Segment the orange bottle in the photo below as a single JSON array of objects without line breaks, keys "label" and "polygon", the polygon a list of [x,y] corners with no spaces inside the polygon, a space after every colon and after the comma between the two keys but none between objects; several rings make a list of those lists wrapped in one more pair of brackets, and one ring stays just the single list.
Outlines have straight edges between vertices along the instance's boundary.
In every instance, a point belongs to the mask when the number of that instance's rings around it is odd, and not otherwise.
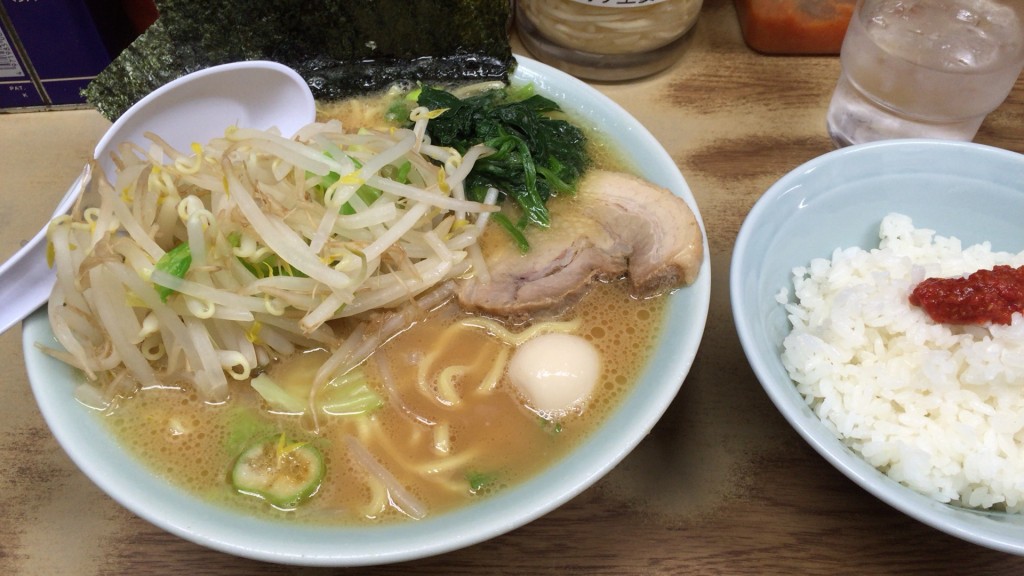
[{"label": "orange bottle", "polygon": [[856,1],[852,0],[734,0],[744,40],[751,49],[767,54],[838,54]]}]

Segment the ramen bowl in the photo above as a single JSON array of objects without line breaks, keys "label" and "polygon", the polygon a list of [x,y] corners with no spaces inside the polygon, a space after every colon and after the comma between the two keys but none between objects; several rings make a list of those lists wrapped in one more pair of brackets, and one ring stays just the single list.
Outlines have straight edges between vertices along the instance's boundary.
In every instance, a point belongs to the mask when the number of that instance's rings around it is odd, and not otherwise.
[{"label": "ramen bowl", "polygon": [[[451,512],[433,514],[421,520],[367,525],[314,525],[263,519],[213,504],[176,486],[136,459],[112,437],[95,413],[76,402],[73,391],[83,375],[39,351],[37,343],[53,346],[55,342],[44,310],[31,316],[23,327],[24,349],[29,378],[41,412],[61,446],[88,477],[122,506],[157,526],[190,541],[237,556],[284,564],[316,566],[359,566],[413,560],[465,547],[516,529],[563,504],[604,476],[648,434],[678,392],[691,366],[703,332],[710,299],[710,269],[706,256],[695,284],[671,293],[666,308],[667,317],[657,346],[631,392],[623,396],[601,425],[559,461],[532,477]],[[520,57],[513,83],[533,83],[539,92],[557,101],[569,114],[609,135],[624,157],[644,177],[673,191],[687,202],[699,219],[699,212],[689,188],[672,159],[644,127],[613,102],[576,79],[531,60]]]},{"label": "ramen bowl", "polygon": [[785,287],[792,300],[794,267],[809,266],[813,258],[830,258],[836,249],[857,246],[867,250],[879,245],[879,227],[884,216],[894,211],[911,217],[915,228],[928,228],[940,235],[960,238],[964,247],[988,241],[993,251],[1020,252],[1024,247],[1018,215],[1024,211],[1024,155],[972,143],[920,140],[895,140],[843,148],[814,159],[788,173],[764,193],[743,222],[732,255],[730,292],[735,324],[745,353],[764,390],[788,422],[823,458],[870,493],[909,516],[949,534],[991,548],[1017,554],[1024,554],[1024,515],[976,510],[939,502],[889,478],[844,444],[819,418],[803,398],[782,362],[783,340],[791,329],[785,308],[775,299]]}]

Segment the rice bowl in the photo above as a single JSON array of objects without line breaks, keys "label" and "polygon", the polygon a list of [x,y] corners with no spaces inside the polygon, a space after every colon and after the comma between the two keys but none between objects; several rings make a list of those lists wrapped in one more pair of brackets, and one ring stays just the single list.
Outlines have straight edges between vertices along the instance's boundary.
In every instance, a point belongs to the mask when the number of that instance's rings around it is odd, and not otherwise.
[{"label": "rice bowl", "polygon": [[956,236],[966,246],[990,241],[991,250],[1018,254],[1024,247],[1014,215],[1024,208],[1024,157],[1018,154],[970,143],[911,140],[873,143],[838,150],[811,161],[791,172],[768,190],[751,211],[741,229],[733,254],[730,289],[735,323],[744,350],[765,391],[797,432],[835,467],[880,499],[925,523],[966,540],[1011,553],[1024,554],[1024,517],[1016,513],[974,510],[942,502],[914,490],[883,473],[837,436],[835,423],[826,424],[804,398],[783,362],[783,343],[792,328],[785,307],[777,300],[781,287],[793,294],[792,269],[809,265],[816,258],[830,258],[834,250],[855,247],[865,250],[879,245],[879,226],[886,215],[896,211],[911,218],[914,227],[932,229],[944,236]]}]

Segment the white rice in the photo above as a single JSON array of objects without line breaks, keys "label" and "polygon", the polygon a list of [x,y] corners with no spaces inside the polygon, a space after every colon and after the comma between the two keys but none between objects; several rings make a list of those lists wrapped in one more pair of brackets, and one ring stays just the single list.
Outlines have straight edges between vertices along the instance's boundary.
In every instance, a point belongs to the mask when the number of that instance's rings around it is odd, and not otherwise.
[{"label": "white rice", "polygon": [[881,221],[879,248],[867,251],[858,247],[836,249],[830,260],[822,258],[792,270],[796,303],[791,302],[786,288],[777,297],[785,306],[794,329],[784,340],[783,362],[804,398],[828,428],[862,457],[896,481],[938,500],[976,508],[995,508],[1015,512],[1024,511],[1024,318],[1016,312],[1010,326],[967,327],[936,324],[920,309],[907,300],[915,285],[927,277],[954,277],[1002,264],[1024,266],[1024,254],[992,252],[989,242],[964,248],[957,238],[937,236],[933,230],[915,229],[909,216],[890,214]]}]

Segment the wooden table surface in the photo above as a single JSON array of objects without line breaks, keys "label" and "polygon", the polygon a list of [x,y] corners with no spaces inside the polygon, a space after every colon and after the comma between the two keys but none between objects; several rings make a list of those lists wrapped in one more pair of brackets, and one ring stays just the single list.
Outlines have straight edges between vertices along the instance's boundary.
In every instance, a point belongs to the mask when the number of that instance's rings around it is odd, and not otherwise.
[{"label": "wooden table surface", "polygon": [[[839,68],[838,57],[769,57],[750,51],[743,43],[731,0],[707,0],[685,56],[667,72],[633,83],[597,86],[646,125],[675,159],[696,196],[710,239],[713,293],[707,329],[696,362],[676,400],[649,437],[611,473],[564,506],[523,527],[470,548],[414,562],[350,571],[362,574],[909,574],[1023,574],[1024,559],[961,541],[915,521],[876,499],[830,466],[791,429],[768,400],[745,360],[733,325],[728,294],[730,252],[743,218],[762,192],[793,167],[833,149],[824,128],[825,111]],[[179,539],[130,513],[94,486],[61,451],[38,412],[25,375],[19,327],[0,335],[0,575],[194,574],[317,574],[331,571],[274,565],[236,558]],[[108,125],[95,111],[0,114],[0,260],[5,259],[36,231],[75,176]],[[1005,103],[984,122],[976,141],[1024,153],[1024,79]]]}]

